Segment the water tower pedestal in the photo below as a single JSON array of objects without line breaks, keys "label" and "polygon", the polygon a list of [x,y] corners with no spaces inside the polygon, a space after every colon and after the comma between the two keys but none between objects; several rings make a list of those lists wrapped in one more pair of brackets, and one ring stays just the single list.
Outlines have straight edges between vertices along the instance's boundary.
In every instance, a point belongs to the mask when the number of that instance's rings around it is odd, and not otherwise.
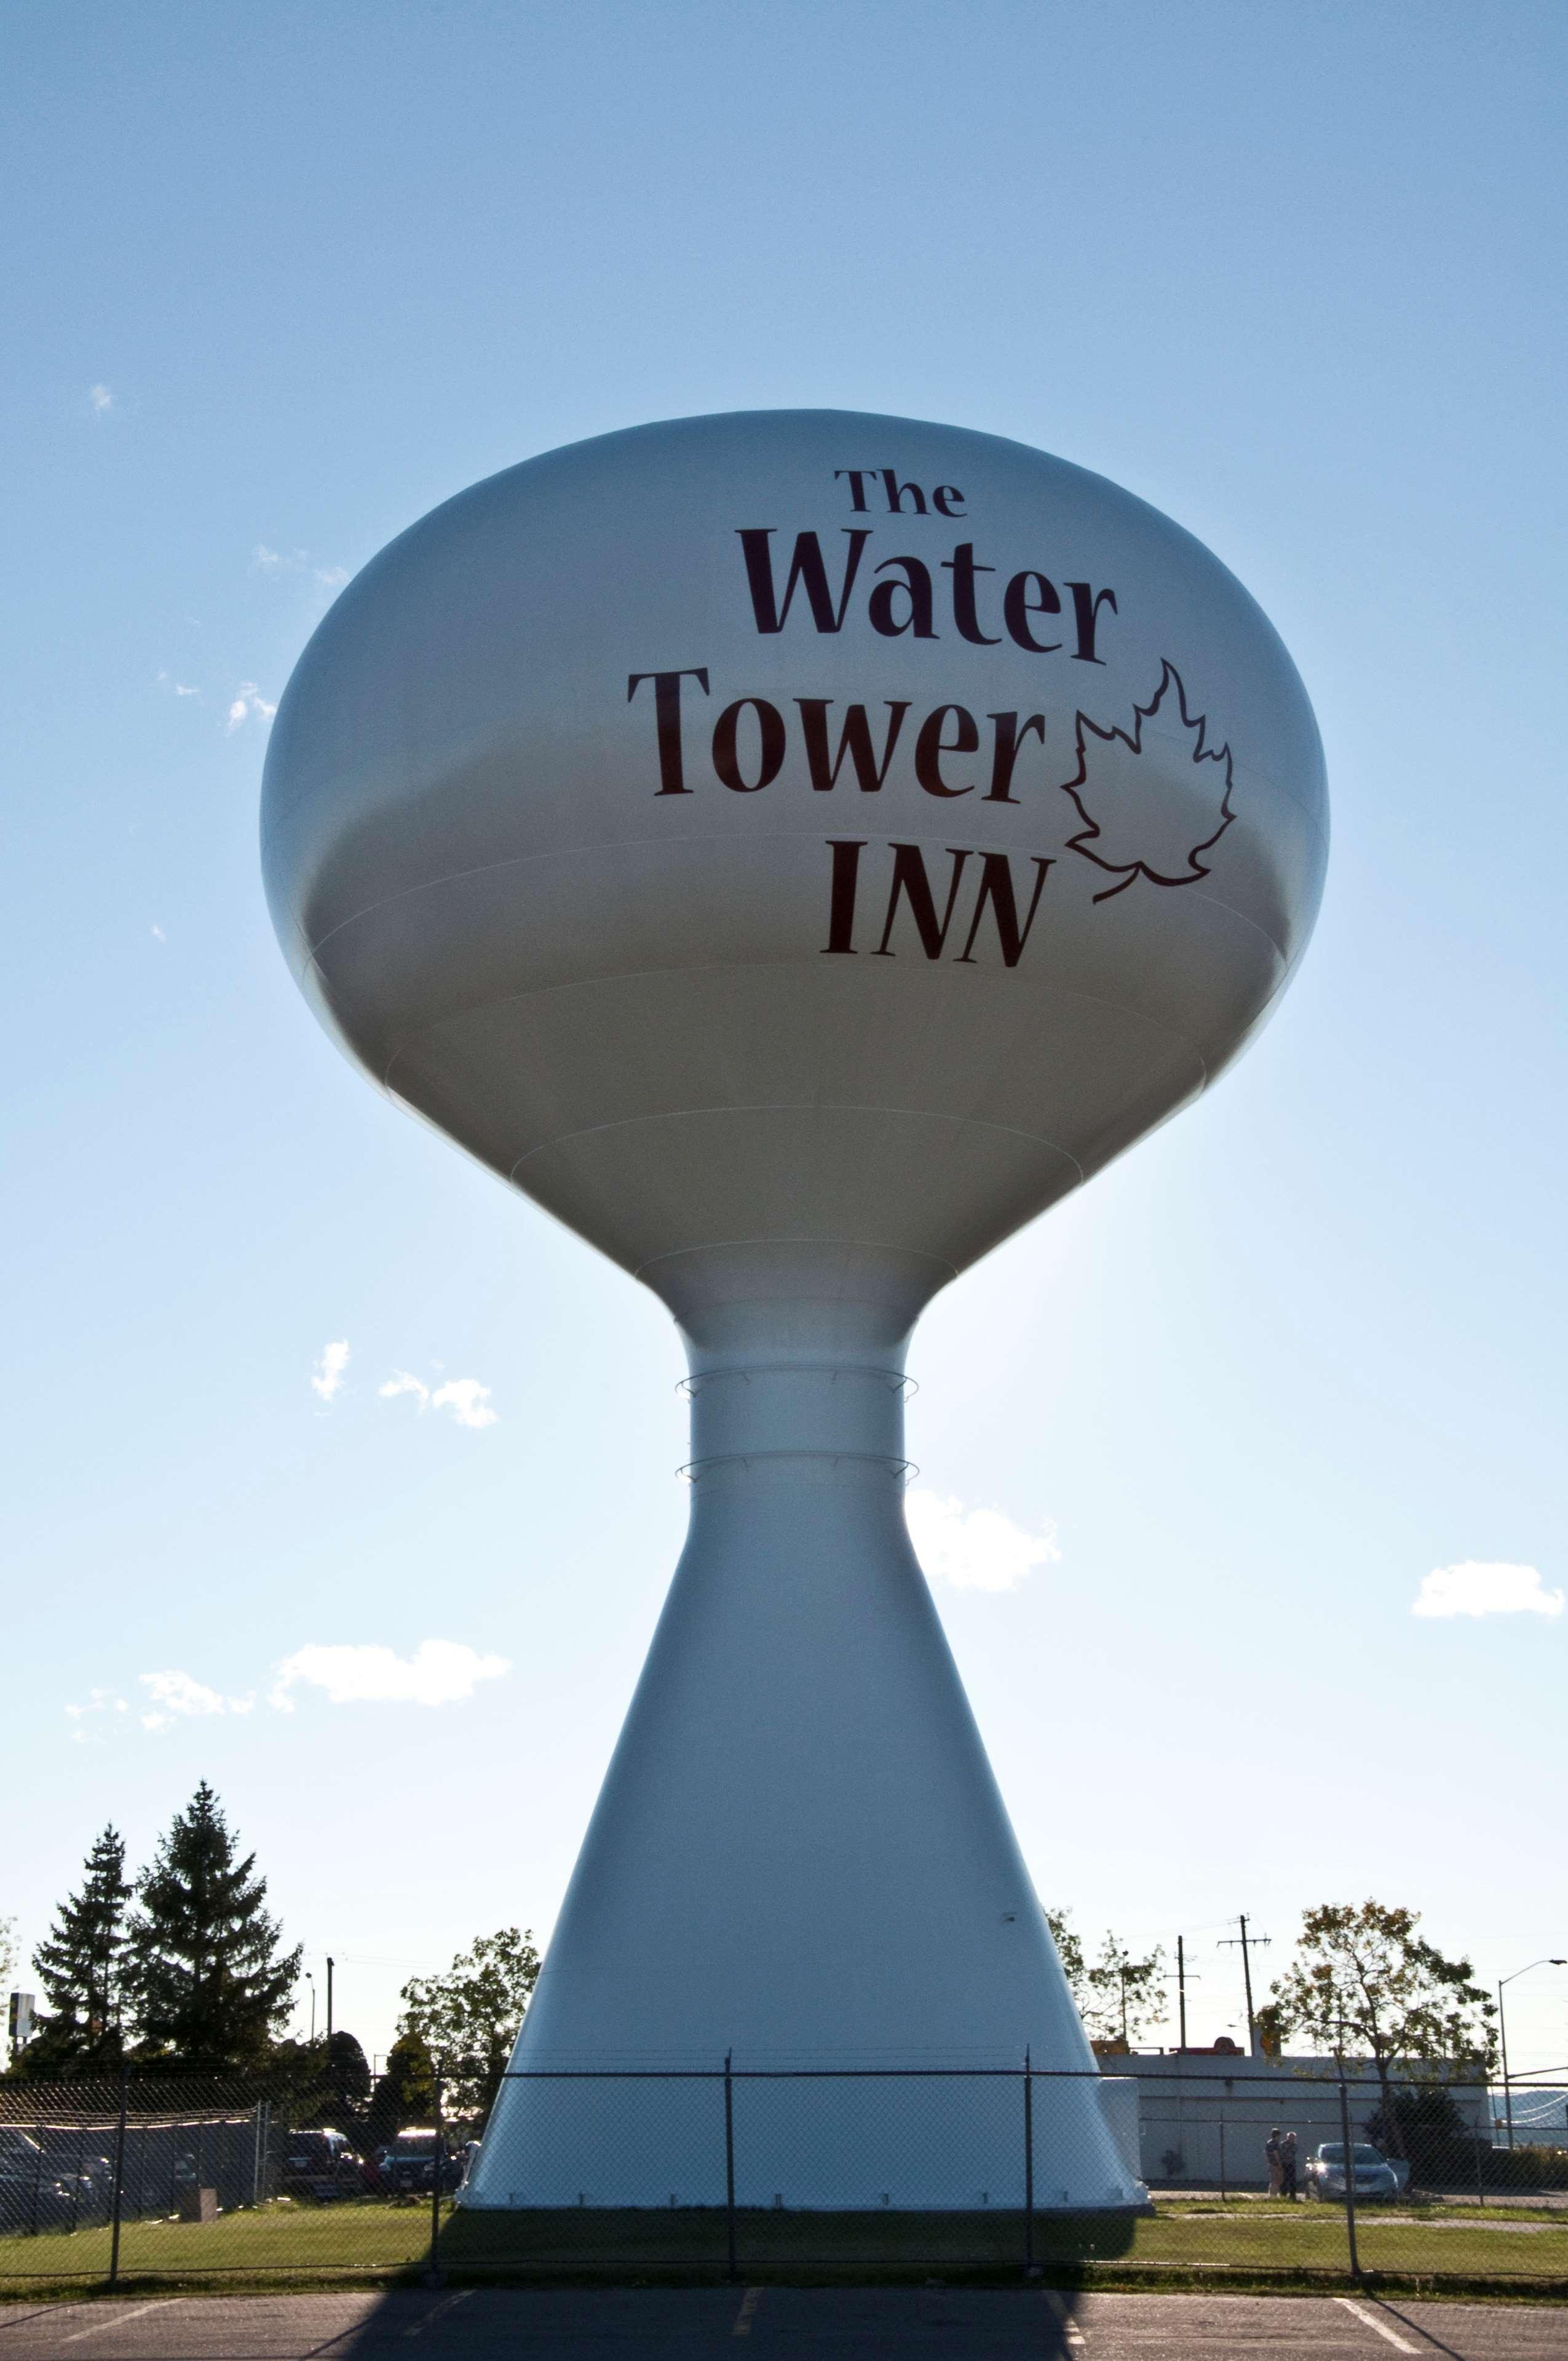
[{"label": "water tower pedestal", "polygon": [[502,2089],[465,2202],[475,2205],[711,2203],[723,2200],[722,2087],[711,2081],[578,2080],[577,2076],[713,2072],[732,2056],[737,2197],[744,2204],[960,2206],[1023,2203],[1025,2152],[1020,2071],[1026,2051],[1047,2078],[1034,2085],[1035,2189],[1041,2206],[1134,2205],[1144,2196],[1109,2127],[1093,2079],[1094,2065],[905,1524],[904,1356],[912,1303],[939,1277],[910,1257],[831,1255],[829,1266],[774,1248],[746,1287],[730,1257],[660,1290],[680,1299],[691,1361],[690,1534],[587,1837],[513,2065],[525,2075]]}]

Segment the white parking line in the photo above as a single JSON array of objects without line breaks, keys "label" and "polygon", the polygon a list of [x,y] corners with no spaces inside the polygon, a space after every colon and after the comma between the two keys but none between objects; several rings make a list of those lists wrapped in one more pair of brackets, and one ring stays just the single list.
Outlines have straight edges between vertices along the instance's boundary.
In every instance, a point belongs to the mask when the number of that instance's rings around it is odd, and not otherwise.
[{"label": "white parking line", "polygon": [[1374,2311],[1347,2297],[1339,2297],[1336,2301],[1396,2349],[1406,2354],[1420,2354],[1423,2348],[1409,2342],[1399,2334]]},{"label": "white parking line", "polygon": [[62,2345],[71,2345],[130,2322],[159,2309],[171,2308],[182,2299],[165,2299],[137,2306],[128,2312],[114,2311],[87,2327],[60,2340]]},{"label": "white parking line", "polygon": [[433,2322],[470,2298],[474,2290],[466,2290],[449,2296],[439,2302],[402,2333],[404,2339],[422,2334]]},{"label": "white parking line", "polygon": [[1055,2290],[1047,2289],[1042,2290],[1045,2301],[1063,2331],[1065,2342],[1069,2348],[1078,2350],[1085,2347],[1086,2340],[1060,2294]]},{"label": "white parking line", "polygon": [[752,2287],[746,2290],[730,2334],[733,2337],[749,2336],[751,2331],[752,2318],[760,2301],[762,2290],[760,2287]]}]

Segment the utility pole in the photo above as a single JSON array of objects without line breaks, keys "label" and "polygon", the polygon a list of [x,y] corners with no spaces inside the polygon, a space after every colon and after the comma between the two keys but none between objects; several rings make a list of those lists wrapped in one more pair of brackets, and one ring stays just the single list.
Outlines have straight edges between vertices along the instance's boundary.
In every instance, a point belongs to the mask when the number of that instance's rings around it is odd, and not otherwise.
[{"label": "utility pole", "polygon": [[326,2038],[329,2049],[332,2041],[334,2026],[334,1962],[332,1955],[327,1955],[325,1960],[326,1974],[325,2015]]},{"label": "utility pole", "polygon": [[1177,1939],[1178,1960],[1179,2050],[1185,2052],[1188,2047],[1187,2007],[1186,2003],[1186,1977],[1183,1937],[1179,1935]]},{"label": "utility pole", "polygon": [[1220,1948],[1238,1947],[1242,1949],[1248,2032],[1248,2055],[1255,2058],[1260,2053],[1250,1969],[1250,1945],[1261,1948],[1266,1947],[1272,1938],[1249,1936],[1247,1916],[1241,1913],[1238,1920],[1240,1931],[1238,1938],[1225,1938]]}]

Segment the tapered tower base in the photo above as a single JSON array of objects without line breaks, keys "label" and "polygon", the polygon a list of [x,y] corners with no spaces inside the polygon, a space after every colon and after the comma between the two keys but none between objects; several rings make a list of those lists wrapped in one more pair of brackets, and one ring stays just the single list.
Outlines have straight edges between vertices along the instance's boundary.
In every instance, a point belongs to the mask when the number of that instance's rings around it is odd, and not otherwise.
[{"label": "tapered tower base", "polygon": [[854,1320],[740,1307],[692,1345],[692,1510],[689,1536],[581,1853],[512,2063],[463,2197],[475,2207],[723,2203],[726,2192],[724,2059],[733,2059],[729,2129],[738,2203],[839,2207],[1022,2204],[1025,2177],[1021,2067],[1033,2059],[1034,2199],[1041,2208],[1133,2206],[1146,2198],[1113,2115],[904,1523],[903,1349]]}]

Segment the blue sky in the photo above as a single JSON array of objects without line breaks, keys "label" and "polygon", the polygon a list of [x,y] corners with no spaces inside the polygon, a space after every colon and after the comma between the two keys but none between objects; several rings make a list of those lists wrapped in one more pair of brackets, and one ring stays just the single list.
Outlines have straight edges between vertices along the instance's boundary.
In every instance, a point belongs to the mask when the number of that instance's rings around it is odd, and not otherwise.
[{"label": "blue sky", "polygon": [[[1329,1898],[1403,1900],[1494,1978],[1568,1943],[1560,1861],[1568,1547],[1563,1496],[1564,180],[1568,18],[1554,5],[236,5],[12,11],[0,147],[7,159],[5,950],[9,968],[5,1792],[0,1904],[29,1949],[107,1816],[138,1857],[205,1774],[258,1851],[291,1938],[338,1959],[339,2019],[384,2049],[400,1982],[500,1923],[550,1925],[681,1539],[677,1340],[655,1301],[363,1085],[320,1035],[277,954],[258,883],[255,809],[269,708],[334,589],[400,528],[472,479],[559,443],[666,414],[818,402],[948,420],[1027,440],[1114,477],[1201,535],[1260,598],[1306,678],[1327,743],[1336,840],[1318,938],[1277,1019],[1217,1092],[938,1300],[916,1337],[910,1445],[947,1535],[939,1603],[1042,1896],[1139,1944],[1189,1936],[1199,2038],[1239,2022],[1227,1917],[1245,1908],[1282,1956],[1301,1906]],[[1510,1997],[1514,2062],[1568,2061],[1568,1973],[1539,1973]],[[1427,1576],[1464,1565],[1536,1570],[1460,1584],[1483,1614],[1413,1614]]]}]

